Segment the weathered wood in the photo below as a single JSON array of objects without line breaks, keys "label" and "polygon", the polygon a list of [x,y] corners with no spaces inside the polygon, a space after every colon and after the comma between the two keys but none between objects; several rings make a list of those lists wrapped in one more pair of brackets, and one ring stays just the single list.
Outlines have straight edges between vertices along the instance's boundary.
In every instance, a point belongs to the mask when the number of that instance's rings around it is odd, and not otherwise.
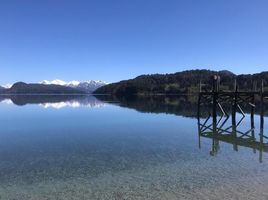
[{"label": "weathered wood", "polygon": [[[261,86],[259,91],[256,90],[257,82],[252,82],[252,91],[238,91],[238,86],[235,80],[233,91],[221,91],[219,85],[219,77],[215,76],[213,80],[213,84],[212,91],[203,92],[200,88],[198,104],[198,116],[200,115],[201,98],[203,99],[203,103],[207,105],[209,104],[212,105],[212,110],[209,111],[212,112],[205,121],[202,125],[199,117],[198,119],[199,131],[199,137],[209,137],[213,139],[211,154],[214,155],[216,154],[219,147],[219,141],[221,140],[227,142],[233,143],[233,148],[236,152],[238,149],[238,145],[251,147],[255,153],[258,149],[260,153],[260,162],[262,162],[262,151],[268,151],[268,142],[264,143],[264,138],[267,142],[268,137],[264,135],[264,99],[268,99],[268,92],[264,92],[264,81],[261,82]],[[250,129],[244,132],[237,129],[245,117],[244,112],[239,104],[244,105],[250,106]],[[255,132],[255,125],[254,120],[256,105],[255,100],[256,98],[260,99],[260,134],[259,142],[256,141]],[[231,106],[232,114],[231,121],[232,119],[232,125],[225,128],[224,126],[226,122],[229,118],[229,115],[225,111],[223,107],[229,104]],[[237,123],[236,118],[236,114],[238,111],[243,115]],[[217,107],[219,107],[219,111],[220,111],[224,114],[217,120]],[[206,125],[211,118],[212,116],[212,120],[211,124]]]},{"label": "weathered wood", "polygon": [[255,108],[255,95],[253,94],[251,98],[251,103],[250,101],[251,109],[251,118],[250,116],[251,120],[250,119],[251,123],[251,127],[252,131],[251,130],[252,137],[256,138],[255,137],[255,127],[254,122]]}]

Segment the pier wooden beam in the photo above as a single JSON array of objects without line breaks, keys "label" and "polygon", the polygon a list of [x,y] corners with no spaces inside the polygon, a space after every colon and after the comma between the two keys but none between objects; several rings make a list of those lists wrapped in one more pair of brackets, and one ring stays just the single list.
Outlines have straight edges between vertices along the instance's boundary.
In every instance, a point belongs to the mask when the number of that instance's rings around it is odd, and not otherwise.
[{"label": "pier wooden beam", "polygon": [[[260,85],[261,86],[259,90],[257,90],[257,83],[255,82],[252,83],[252,90],[246,91],[239,91],[237,83],[235,80],[233,91],[226,91],[220,90],[218,76],[214,76],[213,79],[212,91],[202,91],[201,82],[199,86],[198,113],[199,117],[201,113],[200,108],[201,105],[208,105],[212,106],[209,112],[209,117],[205,119],[204,123],[200,123],[200,118],[198,118],[199,130],[199,136],[205,137],[209,137],[213,138],[213,142],[211,154],[216,155],[219,145],[219,140],[228,141],[232,141],[234,150],[237,151],[239,145],[251,147],[254,151],[259,150],[259,161],[262,162],[262,151],[268,151],[268,142],[264,143],[268,138],[264,134],[264,100],[268,98],[268,92],[264,92],[264,84],[263,79]],[[250,106],[250,129],[244,132],[237,129],[245,117],[245,114],[242,109],[244,105]],[[255,135],[255,111],[257,105],[260,106],[260,137],[258,142]],[[232,125],[226,128],[224,125],[229,117],[228,112],[225,111],[225,106],[231,106],[231,110],[232,114],[231,117]],[[237,123],[236,117],[236,112],[241,112],[242,117]],[[220,118],[216,118],[220,111],[224,114]],[[208,120],[212,118],[212,124],[207,125]],[[259,102],[256,106],[256,99],[260,100],[260,105]],[[217,109],[219,106],[219,111]]]}]

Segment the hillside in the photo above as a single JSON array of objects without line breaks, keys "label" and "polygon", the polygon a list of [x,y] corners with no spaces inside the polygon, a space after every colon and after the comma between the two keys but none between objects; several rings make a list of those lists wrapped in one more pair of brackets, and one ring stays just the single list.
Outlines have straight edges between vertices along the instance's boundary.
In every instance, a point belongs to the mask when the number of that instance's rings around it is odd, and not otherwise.
[{"label": "hillside", "polygon": [[0,92],[4,91],[6,89],[4,87],[0,86]]},{"label": "hillside", "polygon": [[23,82],[16,82],[12,87],[8,89],[2,90],[2,93],[9,94],[83,94],[84,92],[80,90],[73,88],[68,87],[59,85],[55,85],[51,84],[52,85],[36,84],[27,84]]},{"label": "hillside", "polygon": [[199,70],[190,70],[169,74],[164,74],[142,75],[132,79],[106,85],[99,88],[93,93],[98,94],[110,94],[121,95],[144,94],[154,94],[159,93],[164,94],[193,93],[198,91],[199,87],[199,82],[202,81],[204,91],[205,90],[211,90],[212,80],[213,75],[218,74],[221,79],[221,89],[228,90],[232,90],[234,86],[234,80],[237,79],[237,84],[240,90],[252,89],[253,82],[257,82],[257,87],[261,86],[259,81],[263,79],[265,84],[268,83],[268,72],[264,72],[256,74],[238,75],[228,71],[221,71]]}]

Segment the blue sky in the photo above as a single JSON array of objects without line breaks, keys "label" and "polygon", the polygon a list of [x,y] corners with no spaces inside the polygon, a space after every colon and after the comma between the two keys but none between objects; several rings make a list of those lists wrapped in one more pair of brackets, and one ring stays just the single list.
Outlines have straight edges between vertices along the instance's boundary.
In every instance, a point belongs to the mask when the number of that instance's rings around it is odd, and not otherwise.
[{"label": "blue sky", "polygon": [[225,69],[238,73],[253,73],[267,70],[268,62],[268,0],[252,0],[79,0],[22,0],[0,0],[0,84],[11,83],[18,81],[35,82],[42,80],[62,79],[67,81],[74,80],[103,80],[111,82],[132,78],[141,74],[168,73],[191,69],[202,68],[218,70]]}]

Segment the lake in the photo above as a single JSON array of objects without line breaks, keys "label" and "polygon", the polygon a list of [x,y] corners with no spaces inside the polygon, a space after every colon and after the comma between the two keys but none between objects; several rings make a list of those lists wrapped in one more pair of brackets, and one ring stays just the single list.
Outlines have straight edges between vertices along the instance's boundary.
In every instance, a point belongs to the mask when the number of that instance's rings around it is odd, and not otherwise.
[{"label": "lake", "polygon": [[[160,96],[148,98],[111,98],[107,96],[24,96],[0,96],[0,122],[1,126],[0,137],[0,199],[7,200],[39,200],[56,199],[61,200],[116,199],[151,199],[155,200],[192,199],[268,199],[268,155],[265,148],[260,150],[258,145],[251,146],[246,142],[239,143],[201,136],[199,132],[199,125],[196,117],[197,109],[195,96],[178,96],[168,97]],[[239,130],[246,131],[250,128],[250,118],[248,113],[239,126]],[[259,140],[259,116],[255,115],[255,137]],[[268,127],[265,123],[264,133],[268,133]],[[202,115],[200,120],[204,122],[206,117]],[[229,126],[231,122],[227,120],[225,127]]]}]

